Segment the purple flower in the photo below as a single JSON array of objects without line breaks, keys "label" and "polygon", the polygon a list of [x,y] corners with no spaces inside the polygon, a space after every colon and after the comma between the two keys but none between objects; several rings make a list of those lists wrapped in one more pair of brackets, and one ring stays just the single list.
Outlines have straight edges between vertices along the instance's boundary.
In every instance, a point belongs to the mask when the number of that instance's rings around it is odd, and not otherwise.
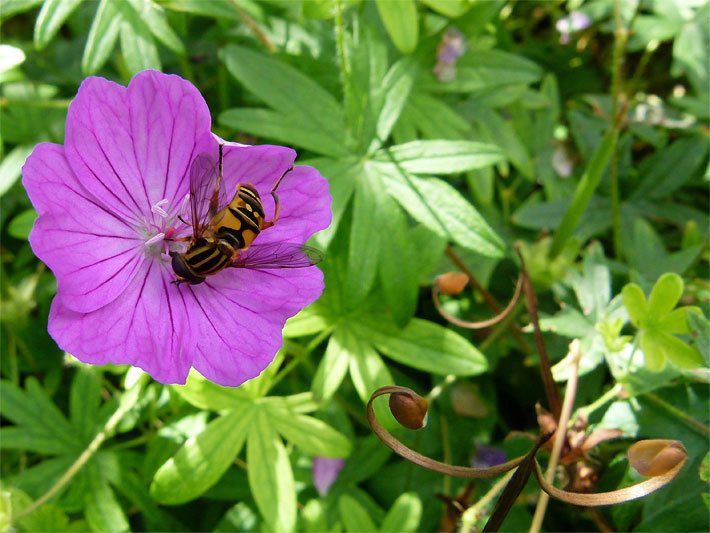
[{"label": "purple flower", "polygon": [[[192,160],[202,152],[218,154],[218,140],[210,131],[210,115],[205,101],[194,86],[179,77],[146,70],[134,77],[127,88],[98,77],[87,78],[68,110],[65,145],[38,144],[23,168],[23,183],[39,215],[29,239],[34,253],[53,270],[59,286],[49,315],[49,332],[61,348],[86,363],[99,364],[113,363],[137,365],[162,383],[184,383],[191,367],[216,383],[234,387],[258,375],[272,360],[282,342],[281,331],[286,320],[319,297],[323,288],[322,273],[315,267],[261,270],[230,267],[210,277],[202,285],[172,284],[175,277],[167,251],[185,245],[173,239],[191,236],[191,228],[179,219],[189,217],[189,177]],[[313,233],[330,225],[330,198],[326,181],[314,168],[299,166],[286,176],[278,190],[282,208],[278,223],[258,236],[251,248],[274,242],[304,243]],[[274,204],[269,193],[276,180],[294,163],[295,151],[279,146],[252,146],[224,143],[224,186],[231,195],[239,182],[254,184],[263,199],[267,220],[273,216]]]},{"label": "purple flower", "polygon": [[437,62],[433,70],[436,77],[442,82],[451,81],[456,78],[456,61],[465,53],[466,43],[463,34],[455,28],[449,28],[444,34],[437,48]]},{"label": "purple flower", "polygon": [[336,458],[316,457],[313,459],[312,472],[313,482],[320,496],[325,496],[337,478],[345,463],[345,459]]},{"label": "purple flower", "polygon": [[506,455],[505,451],[499,448],[486,446],[477,446],[475,455],[471,461],[471,465],[476,468],[484,468],[493,466],[504,463],[506,460]]},{"label": "purple flower", "polygon": [[591,25],[591,19],[585,13],[578,11],[573,11],[566,17],[562,18],[557,21],[555,26],[560,35],[560,44],[568,44],[570,40],[570,35],[575,32],[585,29]]}]

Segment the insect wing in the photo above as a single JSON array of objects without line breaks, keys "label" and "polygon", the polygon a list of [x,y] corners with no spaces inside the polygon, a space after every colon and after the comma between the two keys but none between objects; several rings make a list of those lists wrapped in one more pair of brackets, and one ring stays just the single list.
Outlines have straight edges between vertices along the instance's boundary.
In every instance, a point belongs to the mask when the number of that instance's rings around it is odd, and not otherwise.
[{"label": "insect wing", "polygon": [[322,261],[325,258],[323,252],[315,248],[303,245],[292,243],[270,243],[262,245],[256,245],[241,253],[239,257],[233,262],[232,267],[238,268],[261,269],[294,268],[300,268],[312,266]]},{"label": "insect wing", "polygon": [[190,187],[191,221],[193,229],[193,236],[196,240],[201,235],[208,223],[218,210],[218,206],[226,204],[226,196],[220,171],[221,165],[216,159],[206,152],[198,155],[193,161],[190,172]]}]

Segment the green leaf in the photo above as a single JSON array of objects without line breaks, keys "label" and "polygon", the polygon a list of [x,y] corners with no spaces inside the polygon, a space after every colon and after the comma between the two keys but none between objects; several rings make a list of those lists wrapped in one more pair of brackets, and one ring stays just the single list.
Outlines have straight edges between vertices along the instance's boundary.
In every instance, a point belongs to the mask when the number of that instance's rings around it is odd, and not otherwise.
[{"label": "green leaf", "polygon": [[21,145],[14,148],[5,155],[0,163],[0,198],[8,191],[21,175],[21,170],[27,158],[35,147],[31,145]]},{"label": "green leaf", "polygon": [[35,378],[31,377],[26,380],[27,391],[24,391],[12,383],[5,381],[0,382],[0,412],[2,416],[16,424],[30,435],[35,442],[44,441],[47,447],[53,450],[45,453],[73,453],[82,447],[75,430],[48,396],[42,387]]},{"label": "green leaf", "polygon": [[158,51],[149,28],[144,21],[128,2],[119,2],[118,4],[122,17],[120,36],[122,55],[129,72],[134,75],[141,71],[149,69],[161,70],[161,63]]},{"label": "green leaf", "polygon": [[82,71],[87,75],[94,74],[105,64],[114,48],[122,22],[122,17],[119,10],[119,3],[109,0],[101,0],[98,6],[97,11],[91,26],[82,58]]},{"label": "green leaf", "polygon": [[365,508],[356,500],[347,494],[343,494],[338,501],[338,506],[342,523],[344,524],[345,530],[349,533],[373,532],[378,530]]},{"label": "green leaf", "polygon": [[247,433],[251,431],[255,412],[252,405],[248,404],[232,410],[209,423],[206,429],[198,435],[189,439],[170,460],[165,463],[157,472],[150,487],[151,496],[160,503],[169,504],[178,504],[192,500],[203,493],[218,481],[239,453],[247,438]]},{"label": "green leaf", "polygon": [[14,217],[8,226],[7,230],[10,235],[18,239],[25,240],[28,238],[34,223],[37,218],[37,212],[31,208],[26,210]]},{"label": "green leaf", "polygon": [[101,396],[102,382],[100,377],[96,375],[92,367],[84,366],[80,366],[75,373],[70,391],[70,419],[73,425],[80,429],[82,436],[88,443],[98,430],[97,425],[103,421],[99,421],[99,409],[101,402]]},{"label": "green leaf", "polygon": [[293,146],[303,147],[316,153],[338,157],[346,156],[349,152],[345,145],[331,134],[312,122],[305,122],[301,117],[264,109],[230,109],[222,113],[219,117],[220,123],[237,131],[249,133],[254,135],[271,139]]},{"label": "green leaf", "polygon": [[[401,145],[394,146],[388,149],[393,157],[406,171],[418,174],[454,174],[470,170],[486,167],[503,161],[503,155],[499,148],[493,145],[469,141],[458,141],[432,140],[430,141],[414,141]],[[376,156],[377,160],[384,162],[391,159],[382,149]]]},{"label": "green leaf", "polygon": [[418,42],[418,25],[419,25],[417,8],[414,0],[376,0],[376,5],[383,23],[390,37],[397,48],[404,54],[409,54],[415,50]]},{"label": "green leaf", "polygon": [[402,210],[393,199],[384,196],[382,203],[384,224],[381,229],[383,253],[380,254],[379,269],[379,275],[384,297],[397,325],[403,327],[415,313],[419,292],[419,274],[417,257],[420,250],[416,247],[417,243],[411,238],[411,229]]},{"label": "green leaf", "polygon": [[84,511],[87,522],[93,531],[129,531],[129,523],[122,509],[113,492],[106,481],[101,478],[98,470],[94,468],[90,468],[89,485],[89,489],[85,494],[85,504]]},{"label": "green leaf", "polygon": [[677,366],[681,368],[697,368],[704,365],[704,359],[698,350],[675,336],[664,333],[659,333],[653,336],[653,340],[650,342],[655,342],[657,347],[663,352],[665,357]]},{"label": "green leaf", "polygon": [[[211,17],[221,21],[242,22],[239,9],[236,4],[222,0],[161,0],[160,3],[165,9],[197,15]],[[244,5],[247,3],[241,0],[240,4]]]},{"label": "green leaf", "polygon": [[325,230],[318,233],[315,238],[316,242],[324,248],[329,245],[337,230],[355,189],[357,181],[364,175],[365,171],[362,163],[356,160],[348,159],[337,160],[324,158],[307,162],[317,168],[329,182],[329,189],[332,199],[331,209],[333,213],[331,225]]},{"label": "green leaf", "polygon": [[684,287],[683,279],[678,274],[672,273],[665,273],[656,282],[649,297],[647,312],[650,319],[660,319],[671,311],[676,305],[680,299],[683,293]]},{"label": "green leaf", "polygon": [[417,63],[411,58],[402,58],[390,68],[382,83],[381,91],[382,95],[382,107],[378,117],[376,130],[377,136],[370,150],[380,146],[389,136],[395,124],[399,118],[408,100],[417,75]]},{"label": "green leaf", "polygon": [[[673,58],[674,62],[672,72],[675,76],[684,71],[696,93],[707,103],[707,96],[710,92],[710,76],[707,65],[707,44],[710,39],[710,9],[705,3],[692,21],[688,21],[679,31],[673,45]],[[707,110],[707,105],[702,106]]]},{"label": "green leaf", "polygon": [[632,200],[667,199],[674,192],[694,177],[701,173],[702,165],[707,160],[708,148],[707,139],[701,136],[681,137],[666,148],[659,151],[644,162],[639,172],[638,184],[631,196]]},{"label": "green leaf", "polygon": [[498,50],[490,50],[477,49],[470,50],[461,57],[457,63],[457,79],[443,83],[438,80],[432,74],[428,74],[420,83],[423,89],[435,92],[453,92],[470,93],[476,91],[498,91],[505,86],[516,85],[527,85],[539,81],[542,77],[543,71],[538,65],[522,56]]},{"label": "green leaf", "polygon": [[41,4],[43,0],[3,0],[2,5],[2,9],[0,9],[0,21],[6,20],[12,16],[33,9]]},{"label": "green leaf", "polygon": [[324,315],[323,311],[317,302],[305,308],[296,315],[288,319],[283,331],[284,338],[293,338],[316,334],[326,329],[329,325],[329,321]]},{"label": "green leaf", "polygon": [[408,492],[400,495],[389,510],[381,526],[380,531],[386,532],[393,531],[398,531],[404,533],[411,532],[415,532],[420,522],[422,511],[422,505],[420,500],[416,493],[412,492]]},{"label": "green leaf", "polygon": [[698,350],[704,357],[706,366],[710,366],[710,322],[702,314],[696,313],[688,313],[688,322]]},{"label": "green leaf", "polygon": [[622,296],[624,304],[629,314],[631,321],[637,328],[641,327],[641,322],[647,314],[648,304],[643,290],[636,283],[630,283],[623,287],[622,292]]},{"label": "green leaf", "polygon": [[358,335],[369,339],[379,351],[401,364],[439,375],[455,374],[460,376],[477,375],[486,371],[488,366],[486,358],[472,344],[455,332],[432,322],[415,318],[404,329],[399,330],[387,320],[377,316],[360,316],[352,325]]},{"label": "green leaf", "polygon": [[242,408],[249,399],[249,396],[243,388],[235,388],[223,387],[209,381],[194,371],[191,372],[185,385],[175,385],[171,388],[188,402],[198,408],[219,411],[235,408]]},{"label": "green leaf", "polygon": [[382,212],[382,188],[379,174],[367,172],[357,183],[355,190],[349,246],[347,283],[345,287],[346,300],[353,309],[365,298],[372,287],[375,279],[381,246],[381,233],[382,229],[380,220]]},{"label": "green leaf", "polygon": [[[534,163],[529,153],[527,148],[521,139],[512,120],[504,120],[499,113],[489,109],[477,109],[475,115],[476,122],[481,128],[486,136],[486,140],[500,147],[512,164],[520,171],[522,175],[529,179],[534,179],[535,169]],[[500,161],[494,161],[495,164]]]},{"label": "green leaf", "polygon": [[461,16],[471,9],[473,3],[468,0],[423,0],[421,2],[433,10],[449,18],[457,18]]},{"label": "green leaf", "polygon": [[229,72],[248,89],[276,110],[315,129],[319,129],[330,134],[334,142],[344,144],[345,121],[343,111],[334,97],[309,78],[294,68],[263,55],[235,45],[229,45],[223,49],[221,56]]},{"label": "green leaf", "polygon": [[34,43],[37,50],[42,50],[52,40],[66,20],[76,9],[80,5],[82,0],[45,0],[36,20],[34,31]]},{"label": "green leaf", "polygon": [[163,8],[157,4],[152,0],[128,0],[128,2],[153,35],[157,39],[168,48],[177,54],[182,56],[186,54],[184,45],[178,36],[169,25]]},{"label": "green leaf", "polygon": [[[343,333],[345,340],[345,346],[350,355],[349,363],[351,378],[358,394],[363,402],[367,402],[372,394],[377,388],[395,383],[389,370],[380,356],[375,350],[366,337],[361,337],[355,332],[347,328]],[[378,411],[378,419],[384,420]],[[387,409],[382,409],[383,414]]]},{"label": "green leaf", "polygon": [[616,128],[612,128],[605,136],[588,164],[584,174],[578,184],[571,202],[567,211],[553,239],[550,251],[550,257],[554,258],[561,252],[572,235],[577,224],[587,208],[594,192],[598,186],[604,170],[610,159],[618,139],[618,132]]},{"label": "green leaf", "polygon": [[313,378],[312,387],[313,395],[320,401],[326,401],[330,399],[339,387],[348,369],[349,356],[347,332],[344,328],[338,326],[330,338],[324,355],[318,366],[315,377]]},{"label": "green leaf", "polygon": [[296,520],[296,497],[293,473],[287,452],[280,438],[269,422],[267,412],[258,412],[254,419],[249,432],[247,450],[248,478],[252,493],[261,514],[271,530],[282,531],[290,531],[294,529]]},{"label": "green leaf", "polygon": [[285,439],[294,444],[310,455],[326,457],[347,457],[351,451],[351,444],[347,437],[334,429],[324,422],[311,416],[299,415],[288,409],[281,408],[275,405],[267,405],[266,412],[270,423],[275,430],[282,434]]},{"label": "green leaf", "polygon": [[369,162],[367,167],[369,172],[381,172],[388,193],[414,218],[436,233],[451,241],[485,256],[495,258],[504,256],[504,245],[500,239],[471,204],[464,199],[459,192],[448,184],[436,178],[421,178],[401,172],[396,166],[390,164]]}]

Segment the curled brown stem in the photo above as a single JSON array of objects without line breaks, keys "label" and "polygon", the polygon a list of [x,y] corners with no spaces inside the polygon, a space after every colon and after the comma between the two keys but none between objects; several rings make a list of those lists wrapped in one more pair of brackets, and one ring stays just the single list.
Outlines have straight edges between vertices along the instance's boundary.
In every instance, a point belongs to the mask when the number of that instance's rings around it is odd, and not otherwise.
[{"label": "curled brown stem", "polygon": [[536,294],[522,255],[518,246],[515,246],[516,250],[519,256],[521,264],[521,275],[523,279],[523,288],[525,295],[525,299],[528,311],[533,328],[535,340],[540,360],[540,370],[550,410],[556,420],[559,420],[561,409],[561,402],[560,393],[552,375],[550,358],[547,352],[539,322]]},{"label": "curled brown stem", "polygon": [[413,450],[402,443],[392,435],[380,424],[375,416],[373,402],[379,396],[390,394],[405,394],[417,398],[417,394],[409,388],[398,386],[386,386],[374,391],[367,405],[367,418],[374,432],[382,442],[402,457],[413,463],[433,471],[460,478],[491,478],[506,472],[518,466],[525,457],[521,457],[505,463],[486,468],[478,468],[450,465],[427,457]]},{"label": "curled brown stem", "polygon": [[457,326],[469,329],[481,329],[494,326],[506,318],[514,308],[519,300],[522,291],[523,283],[523,277],[521,273],[518,279],[514,295],[506,308],[501,311],[495,316],[486,320],[473,322],[460,319],[448,313],[441,304],[440,299],[441,290],[437,284],[433,285],[432,294],[434,304],[439,314],[449,322]]},{"label": "curled brown stem", "polygon": [[[375,416],[373,402],[380,396],[391,394],[400,394],[410,396],[415,400],[421,397],[409,388],[398,386],[386,386],[376,390],[369,399],[367,406],[367,418],[374,432],[383,443],[402,457],[413,463],[433,471],[460,478],[488,478],[497,476],[518,467],[527,461],[526,466],[532,468],[532,472],[542,490],[558,500],[578,506],[592,507],[619,504],[643,497],[663,487],[676,478],[687,461],[687,452],[680,441],[668,440],[652,440],[640,441],[631,446],[627,453],[631,465],[643,474],[652,477],[635,485],[613,491],[601,493],[574,493],[557,488],[547,481],[537,461],[529,454],[489,468],[475,468],[451,465],[432,459],[413,450],[402,443],[381,426]],[[539,437],[534,448],[535,452],[549,435]]]}]

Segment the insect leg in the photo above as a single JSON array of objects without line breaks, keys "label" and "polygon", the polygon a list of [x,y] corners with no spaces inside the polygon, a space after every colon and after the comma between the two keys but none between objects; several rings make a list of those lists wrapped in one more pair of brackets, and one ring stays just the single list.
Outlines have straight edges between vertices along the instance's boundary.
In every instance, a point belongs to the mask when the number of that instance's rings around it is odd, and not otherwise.
[{"label": "insect leg", "polygon": [[276,223],[279,217],[280,211],[280,201],[276,191],[284,177],[294,169],[292,165],[288,170],[286,170],[278,180],[272,189],[271,194],[275,204],[275,210],[274,215],[271,221],[265,221],[262,230],[272,226]]}]

